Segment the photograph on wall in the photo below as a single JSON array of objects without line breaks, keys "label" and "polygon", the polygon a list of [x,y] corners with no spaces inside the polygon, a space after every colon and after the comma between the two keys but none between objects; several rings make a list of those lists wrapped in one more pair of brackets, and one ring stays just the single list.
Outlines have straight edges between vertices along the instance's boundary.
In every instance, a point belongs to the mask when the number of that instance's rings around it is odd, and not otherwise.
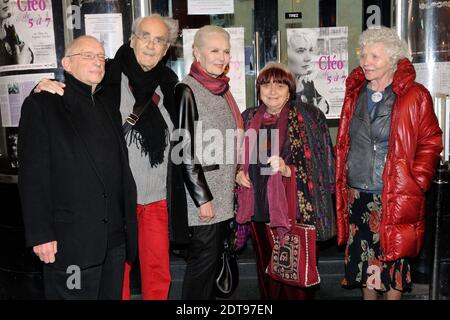
[{"label": "photograph on wall", "polygon": [[303,28],[287,29],[287,42],[288,64],[296,79],[296,99],[314,105],[322,110],[328,119],[339,118],[345,94],[345,84],[348,74],[348,27],[330,27],[328,28]]},{"label": "photograph on wall", "polygon": [[22,104],[26,97],[29,95],[31,91],[42,78],[47,78],[51,79],[55,77],[54,73],[40,73],[38,74],[32,74],[12,76],[6,76],[0,77],[0,105],[2,125],[4,127],[17,127],[19,123]]},{"label": "photograph on wall", "polygon": [[41,0],[37,1],[21,0],[9,1],[0,1],[0,71],[56,68],[57,64],[52,7],[52,0]]},{"label": "photograph on wall", "polygon": [[[230,79],[229,86],[230,84],[230,90],[238,105],[241,112],[243,112],[246,108],[245,76],[245,60],[244,37],[244,28],[224,28],[230,34],[231,50],[231,60],[229,64],[229,71],[227,75]],[[183,29],[183,46],[184,68],[185,74],[189,73],[191,65],[193,61],[192,45],[195,33],[199,29]]]},{"label": "photograph on wall", "polygon": [[84,15],[85,19],[85,34],[93,36],[97,38],[103,45],[105,49],[105,53],[108,58],[114,58],[117,51],[123,43],[123,35],[122,14],[118,13],[109,13],[107,14],[88,14]]},{"label": "photograph on wall", "polygon": [[234,0],[188,0],[188,15],[203,15],[224,14],[234,14]]}]

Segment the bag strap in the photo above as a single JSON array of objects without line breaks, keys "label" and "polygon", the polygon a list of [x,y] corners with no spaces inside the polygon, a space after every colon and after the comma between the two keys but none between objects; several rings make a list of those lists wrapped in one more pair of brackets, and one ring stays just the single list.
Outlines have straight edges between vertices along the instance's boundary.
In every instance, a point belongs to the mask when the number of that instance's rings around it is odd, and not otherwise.
[{"label": "bag strap", "polygon": [[293,165],[289,165],[289,167],[291,171],[291,175],[290,179],[288,179],[284,180],[284,182],[288,207],[288,216],[292,223],[296,223],[297,203],[297,188],[296,181],[295,166]]},{"label": "bag strap", "polygon": [[126,135],[138,121],[140,117],[147,108],[153,101],[154,100],[150,99],[144,105],[136,106],[133,108],[133,112],[129,114],[129,115],[126,119],[124,124],[123,125],[123,131],[124,135]]}]

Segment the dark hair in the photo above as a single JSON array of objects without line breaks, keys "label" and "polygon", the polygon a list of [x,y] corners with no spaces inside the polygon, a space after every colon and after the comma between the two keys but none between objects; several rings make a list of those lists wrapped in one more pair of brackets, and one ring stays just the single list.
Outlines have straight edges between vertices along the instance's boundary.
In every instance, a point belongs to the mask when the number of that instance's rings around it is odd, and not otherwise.
[{"label": "dark hair", "polygon": [[256,82],[257,95],[259,100],[260,86],[263,84],[269,83],[272,81],[276,83],[280,83],[288,85],[290,95],[290,99],[294,99],[296,91],[296,84],[293,75],[289,69],[280,63],[270,62],[261,70]]}]

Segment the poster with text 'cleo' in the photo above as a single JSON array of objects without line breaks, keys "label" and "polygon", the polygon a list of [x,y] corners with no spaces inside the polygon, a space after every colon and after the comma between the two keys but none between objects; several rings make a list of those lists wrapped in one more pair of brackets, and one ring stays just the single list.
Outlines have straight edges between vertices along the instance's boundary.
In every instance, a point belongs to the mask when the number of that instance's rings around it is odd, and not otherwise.
[{"label": "poster with text 'cleo'", "polygon": [[0,72],[4,71],[19,70],[57,68],[53,17],[51,0],[37,0],[33,1],[25,0],[0,1]]},{"label": "poster with text 'cleo'", "polygon": [[330,27],[328,28],[305,28],[287,29],[287,44],[288,64],[296,79],[296,99],[315,105],[323,111],[327,118],[339,118],[345,94],[345,84],[348,74],[348,27]]}]

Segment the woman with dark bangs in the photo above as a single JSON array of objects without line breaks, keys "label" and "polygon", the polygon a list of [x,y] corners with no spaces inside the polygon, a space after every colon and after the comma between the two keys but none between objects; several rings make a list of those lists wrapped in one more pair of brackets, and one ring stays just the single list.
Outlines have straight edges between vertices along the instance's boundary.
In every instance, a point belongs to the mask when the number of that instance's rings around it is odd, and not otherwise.
[{"label": "woman with dark bangs", "polygon": [[[247,109],[243,114],[245,134],[244,147],[241,152],[242,162],[235,179],[239,186],[237,193],[238,206],[236,220],[240,225],[249,225],[255,251],[259,286],[262,299],[293,299],[300,300],[313,298],[314,288],[306,289],[287,285],[271,278],[265,271],[269,263],[273,247],[270,237],[274,235],[281,236],[290,229],[288,210],[295,210],[297,221],[315,226],[318,241],[327,240],[335,236],[335,221],[331,194],[334,193],[334,159],[331,141],[325,117],[322,111],[313,105],[295,101],[295,79],[289,69],[280,63],[270,62],[261,72],[257,79],[257,92],[260,103],[258,107]],[[287,200],[295,198],[294,203]]]}]

